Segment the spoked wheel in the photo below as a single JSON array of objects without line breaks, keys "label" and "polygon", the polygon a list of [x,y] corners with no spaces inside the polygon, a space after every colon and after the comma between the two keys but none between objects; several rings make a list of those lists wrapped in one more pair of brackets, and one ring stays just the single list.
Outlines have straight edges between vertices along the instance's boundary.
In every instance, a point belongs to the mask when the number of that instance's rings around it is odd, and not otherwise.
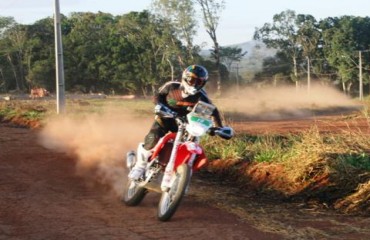
[{"label": "spoked wheel", "polygon": [[191,176],[191,171],[190,167],[186,164],[181,164],[177,169],[177,170],[174,182],[169,190],[165,192],[163,192],[159,203],[158,208],[157,216],[160,221],[168,221],[173,215],[176,211],[185,193],[187,187],[189,183]]},{"label": "spoked wheel", "polygon": [[123,199],[122,199],[125,204],[129,206],[137,206],[142,201],[145,196],[147,192],[147,189],[143,187],[140,187],[138,182],[128,179],[127,189],[125,189]]}]

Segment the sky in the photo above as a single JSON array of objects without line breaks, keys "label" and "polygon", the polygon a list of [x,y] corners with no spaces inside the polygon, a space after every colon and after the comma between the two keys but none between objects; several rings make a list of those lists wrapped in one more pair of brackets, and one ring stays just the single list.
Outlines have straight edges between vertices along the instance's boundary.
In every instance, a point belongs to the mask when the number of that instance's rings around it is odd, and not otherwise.
[{"label": "sky", "polygon": [[[346,15],[365,17],[370,15],[370,0],[253,0],[225,0],[225,8],[221,13],[219,25],[216,32],[219,44],[223,46],[242,43],[252,40],[256,27],[261,28],[266,23],[272,23],[273,16],[286,10],[293,10],[298,14],[309,14],[313,16],[318,20],[328,17],[338,17]],[[123,0],[59,0],[61,13],[68,16],[72,12],[106,12],[115,15],[119,15],[134,11],[150,10],[151,0],[135,0],[131,1]],[[18,23],[27,24],[31,24],[40,19],[53,16],[55,0],[0,0],[0,16],[13,16]],[[200,45],[205,48],[212,48],[212,42],[202,26],[202,21],[199,22],[198,34],[195,39],[195,43]]]}]

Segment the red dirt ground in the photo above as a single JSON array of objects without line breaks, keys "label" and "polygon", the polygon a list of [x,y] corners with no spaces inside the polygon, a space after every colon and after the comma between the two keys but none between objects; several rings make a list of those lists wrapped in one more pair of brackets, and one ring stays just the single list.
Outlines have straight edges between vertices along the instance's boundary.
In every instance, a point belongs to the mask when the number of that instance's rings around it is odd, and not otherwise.
[{"label": "red dirt ground", "polygon": [[327,132],[334,133],[339,133],[349,131],[357,131],[368,134],[370,133],[370,124],[367,119],[358,117],[355,115],[342,115],[340,113],[332,115],[324,115],[315,117],[296,119],[270,120],[254,120],[239,122],[234,122],[233,125],[236,130],[240,132],[246,132],[252,134],[263,134],[267,133],[270,134],[274,133],[277,134],[296,133],[306,131],[311,128],[316,127],[319,131],[323,133]]},{"label": "red dirt ground", "polygon": [[126,207],[103,186],[97,184],[91,185],[84,178],[78,177],[75,173],[75,160],[63,154],[50,151],[37,144],[37,131],[24,128],[19,128],[0,125],[0,157],[1,161],[0,190],[0,239],[169,239],[173,238],[184,239],[280,239],[278,234],[261,231],[249,224],[243,222],[231,214],[196,200],[192,197],[187,197],[171,222],[163,223],[156,220],[156,206],[160,197],[154,194],[148,196],[140,207]]},{"label": "red dirt ground", "polygon": [[[0,239],[370,239],[370,218],[342,215],[314,204],[291,204],[261,197],[257,193],[243,192],[224,183],[224,179],[214,180],[195,176],[190,192],[170,222],[162,223],[156,220],[156,206],[159,200],[159,195],[149,194],[139,207],[127,207],[104,186],[97,183],[92,185],[90,180],[76,175],[76,160],[72,157],[46,149],[36,142],[38,130],[15,127],[8,124],[0,124]],[[326,130],[347,128],[348,122],[339,117],[336,126],[324,124],[325,120],[312,119],[295,121],[248,122],[248,124],[235,125],[238,131],[262,132],[269,131],[285,131],[310,128],[313,123],[322,123],[319,128]],[[367,122],[354,120],[353,126],[368,128]]]}]

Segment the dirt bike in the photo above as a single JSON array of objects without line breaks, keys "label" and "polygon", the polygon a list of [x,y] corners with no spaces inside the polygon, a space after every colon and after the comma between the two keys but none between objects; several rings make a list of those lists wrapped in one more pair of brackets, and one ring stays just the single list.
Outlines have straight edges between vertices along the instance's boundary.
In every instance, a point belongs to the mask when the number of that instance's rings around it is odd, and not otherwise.
[{"label": "dirt bike", "polygon": [[[202,148],[199,144],[200,137],[206,134],[217,135],[227,139],[231,138],[233,134],[233,130],[229,127],[218,128],[213,126],[213,122],[211,116],[215,108],[212,104],[199,101],[185,117],[175,117],[173,112],[163,105],[157,105],[155,112],[161,117],[175,118],[178,128],[178,132],[170,132],[160,139],[156,145],[152,150],[152,154],[148,161],[144,175],[137,180],[128,179],[128,183],[123,198],[126,205],[130,206],[134,206],[138,205],[149,191],[160,192],[161,196],[157,212],[157,218],[161,221],[166,221],[170,219],[176,211],[189,187],[190,181],[193,173],[206,165],[207,159]],[[130,171],[134,166],[136,161],[135,152],[131,151],[127,153],[126,162],[127,167]]]}]

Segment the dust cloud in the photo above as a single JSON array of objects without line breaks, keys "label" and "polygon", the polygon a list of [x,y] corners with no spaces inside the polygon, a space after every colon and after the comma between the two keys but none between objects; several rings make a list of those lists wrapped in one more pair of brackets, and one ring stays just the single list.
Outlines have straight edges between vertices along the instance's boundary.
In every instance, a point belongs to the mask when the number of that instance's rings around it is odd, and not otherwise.
[{"label": "dust cloud", "polygon": [[139,118],[133,114],[121,114],[122,110],[110,109],[101,114],[95,114],[81,117],[71,116],[58,117],[47,121],[47,125],[42,130],[39,136],[39,140],[42,145],[47,148],[66,153],[77,158],[77,174],[84,177],[89,180],[93,179],[98,181],[111,188],[115,194],[120,195],[123,193],[123,188],[127,174],[124,159],[128,150],[136,150],[138,143],[143,141],[145,134],[148,132],[153,119],[146,117]]},{"label": "dust cloud", "polygon": [[[124,160],[127,150],[135,150],[139,142],[143,141],[145,135],[148,131],[152,122],[153,118],[147,117],[138,118],[135,114],[122,114],[122,109],[109,109],[101,114],[94,114],[82,117],[70,116],[49,119],[40,134],[40,142],[45,147],[76,156],[77,162],[77,173],[90,178],[99,180],[103,183],[109,185],[117,194],[121,195],[126,177]],[[324,86],[312,86],[310,93],[305,89],[297,90],[293,87],[289,87],[254,89],[249,88],[231,91],[222,98],[214,101],[221,111],[234,114],[234,119],[241,115],[245,119],[275,119],[292,118],[312,116],[312,109],[336,109],[340,107],[355,108],[359,104],[335,89]]]},{"label": "dust cloud", "polygon": [[308,117],[318,114],[323,114],[340,113],[341,111],[358,110],[360,104],[338,90],[328,86],[320,85],[313,85],[309,91],[305,88],[301,88],[297,89],[294,87],[263,88],[259,89],[251,88],[239,89],[241,90],[234,89],[227,92],[224,98],[215,101],[219,107],[223,112],[232,113],[232,115],[238,115],[248,119],[259,120],[272,120]]}]

